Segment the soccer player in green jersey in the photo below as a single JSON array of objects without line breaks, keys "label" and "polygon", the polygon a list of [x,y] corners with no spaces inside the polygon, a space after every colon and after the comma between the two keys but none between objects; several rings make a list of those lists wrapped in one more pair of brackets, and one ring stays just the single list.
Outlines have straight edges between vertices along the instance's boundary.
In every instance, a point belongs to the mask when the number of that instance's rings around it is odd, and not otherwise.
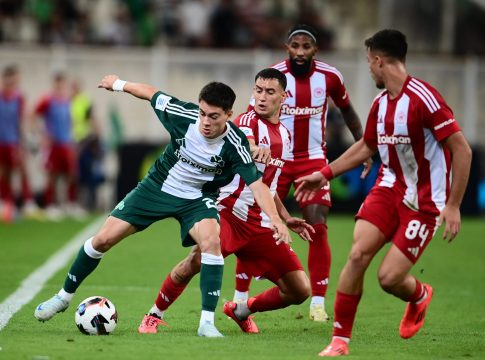
[{"label": "soccer player in green jersey", "polygon": [[163,155],[156,160],[146,177],[117,205],[96,235],[86,241],[70,269],[62,289],[53,297],[37,306],[34,315],[39,321],[46,321],[67,308],[81,282],[94,271],[106,251],[131,234],[143,230],[156,221],[169,217],[177,218],[181,226],[181,237],[183,246],[199,245],[201,252],[200,286],[202,297],[202,312],[198,332],[198,336],[222,337],[214,324],[214,313],[220,294],[224,262],[221,252],[219,233],[219,217],[215,202],[220,187],[229,183],[235,174],[239,174],[249,186],[258,204],[270,218],[275,238],[280,242],[289,243],[290,239],[287,228],[280,219],[272,196],[268,188],[261,180],[261,175],[252,161],[247,138],[235,125],[228,121],[233,114],[232,107],[236,97],[233,90],[223,83],[211,82],[200,91],[198,104],[181,101],[174,97],[159,91],[151,85],[122,81],[115,75],[107,75],[101,81],[97,87],[113,91],[123,91],[141,99],[149,100],[156,114],[170,135],[170,141]]}]

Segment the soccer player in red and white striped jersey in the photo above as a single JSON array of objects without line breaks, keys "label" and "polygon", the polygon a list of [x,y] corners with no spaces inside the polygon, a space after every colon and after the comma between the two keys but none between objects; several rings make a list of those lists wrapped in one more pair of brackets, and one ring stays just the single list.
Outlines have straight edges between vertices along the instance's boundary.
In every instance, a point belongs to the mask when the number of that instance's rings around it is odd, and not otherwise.
[{"label": "soccer player in red and white striped jersey", "polygon": [[[276,238],[268,217],[258,205],[248,186],[240,176],[236,175],[231,183],[221,188],[219,197],[221,250],[224,257],[234,253],[242,265],[252,276],[261,276],[273,282],[275,286],[243,302],[225,302],[224,312],[236,322],[245,333],[257,333],[258,329],[250,314],[283,308],[293,304],[299,304],[306,300],[310,293],[310,282],[304,271],[298,258],[289,245]],[[263,181],[269,188],[274,197],[280,217],[285,220],[288,227],[299,234],[304,240],[310,240],[311,227],[304,220],[291,217],[279,199],[276,190],[277,181],[290,149],[290,133],[279,121],[279,112],[285,97],[286,77],[279,71],[272,68],[261,70],[256,76],[253,94],[256,101],[253,109],[240,115],[235,122],[248,138],[252,154],[259,171],[263,173]],[[178,264],[165,279],[153,306],[143,320],[139,328],[139,333],[155,333],[163,318],[165,310],[177,299],[193,276],[200,271],[200,248],[195,246],[187,257]]]},{"label": "soccer player in red and white striped jersey", "polygon": [[378,88],[385,90],[374,99],[369,115],[364,137],[341,156],[319,172],[297,180],[302,183],[297,192],[297,198],[304,199],[311,197],[316,190],[332,178],[358,165],[362,160],[378,151],[382,161],[379,177],[357,214],[353,243],[349,258],[340,275],[335,305],[335,319],[332,343],[321,352],[320,356],[335,356],[348,354],[348,346],[357,309],[363,290],[363,282],[365,271],[375,255],[388,242],[392,242],[378,270],[378,279],[383,290],[408,303],[400,327],[400,336],[406,339],[415,335],[423,325],[425,313],[433,295],[432,287],[419,281],[410,272],[442,222],[446,223],[443,238],[452,241],[458,233],[460,226],[460,206],[467,184],[471,161],[471,150],[451,110],[437,90],[427,83],[407,74],[405,63],[407,44],[405,36],[397,30],[382,30],[365,41],[370,72]]},{"label": "soccer player in red and white striped jersey", "polygon": [[[289,31],[286,47],[290,58],[272,66],[285,74],[287,79],[286,99],[281,109],[280,120],[289,130],[292,136],[290,155],[278,182],[278,195],[282,200],[286,197],[295,179],[317,171],[327,164],[325,137],[326,118],[330,99],[339,108],[348,127],[356,141],[362,137],[362,125],[350,101],[341,73],[334,67],[314,58],[318,49],[316,43],[317,33],[312,27],[305,25],[297,25]],[[309,243],[308,265],[312,290],[312,300],[310,306],[310,319],[317,321],[327,321],[328,319],[324,304],[328,283],[331,261],[331,254],[327,236],[327,219],[331,203],[330,188],[329,184],[311,200],[298,203],[304,219],[316,229],[312,237],[313,241]],[[247,298],[250,280],[240,275],[247,273],[244,268],[237,264],[236,271],[236,287],[235,300]],[[370,160],[365,163],[370,171]]]}]

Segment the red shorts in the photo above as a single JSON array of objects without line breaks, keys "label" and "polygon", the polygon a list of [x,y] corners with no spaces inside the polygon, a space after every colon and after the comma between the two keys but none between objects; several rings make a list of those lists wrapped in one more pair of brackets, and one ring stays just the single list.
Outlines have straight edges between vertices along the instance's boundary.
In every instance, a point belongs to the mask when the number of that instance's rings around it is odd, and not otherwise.
[{"label": "red shorts", "polygon": [[438,217],[433,214],[415,211],[407,207],[393,189],[385,187],[375,186],[367,196],[364,202],[356,215],[356,219],[362,219],[370,222],[380,229],[385,236],[387,240],[392,242],[413,264],[417,262],[434,235],[437,229],[437,221]]},{"label": "red shorts", "polygon": [[292,249],[286,244],[276,245],[272,230],[255,226],[251,226],[235,217],[228,210],[222,210],[220,214],[221,238],[222,255],[226,257],[231,254],[235,254],[249,274],[255,277],[261,276],[275,283],[284,275],[291,271],[304,270],[298,258]]},{"label": "red shorts", "polygon": [[0,167],[10,169],[18,168],[21,163],[21,151],[19,145],[13,144],[0,144]]},{"label": "red shorts", "polygon": [[49,172],[58,173],[74,176],[77,174],[77,168],[78,168],[75,149],[73,145],[67,144],[53,144],[49,150],[46,164],[46,168]]},{"label": "red shorts", "polygon": [[[278,180],[278,184],[277,191],[280,199],[284,199],[287,195],[295,179],[312,173],[320,170],[327,165],[327,160],[323,159],[315,159],[311,160],[306,159],[302,160],[286,161]],[[311,204],[319,204],[331,207],[330,182],[325,187],[318,191],[312,199],[308,201],[298,203],[299,207],[302,208]]]}]

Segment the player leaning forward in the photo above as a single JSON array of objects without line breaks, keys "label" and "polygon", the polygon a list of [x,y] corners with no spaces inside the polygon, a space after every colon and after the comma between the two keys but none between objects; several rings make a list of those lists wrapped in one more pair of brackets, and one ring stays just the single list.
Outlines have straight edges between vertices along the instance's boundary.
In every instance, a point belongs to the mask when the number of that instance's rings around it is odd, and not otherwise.
[{"label": "player leaning forward", "polygon": [[400,336],[406,339],[415,335],[423,325],[427,308],[432,298],[433,290],[430,285],[422,283],[409,272],[423,253],[441,222],[446,222],[444,238],[452,241],[460,229],[460,205],[466,188],[471,162],[471,150],[451,110],[437,90],[427,83],[409,75],[405,65],[407,46],[405,35],[396,30],[381,30],[365,41],[369,69],[377,87],[384,90],[374,100],[369,114],[364,136],[337,159],[320,171],[296,181],[302,183],[296,192],[297,199],[304,200],[310,197],[331,178],[359,165],[363,160],[378,151],[382,161],[378,179],[357,213],[352,247],[347,261],[340,275],[334,308],[335,316],[332,342],[321,352],[320,356],[336,356],[348,354],[348,346],[358,305],[362,295],[365,271],[376,254],[388,242],[392,243],[378,269],[378,279],[382,289],[408,303],[405,313],[400,325]]},{"label": "player leaning forward", "polygon": [[290,238],[286,227],[279,218],[273,198],[268,188],[262,181],[250,154],[247,138],[235,125],[228,121],[231,116],[235,95],[232,89],[225,84],[214,82],[207,84],[199,93],[199,104],[184,102],[159,91],[151,85],[121,81],[115,74],[103,77],[98,87],[110,90],[123,91],[141,99],[150,100],[156,114],[171,136],[170,142],[164,154],[154,163],[146,177],[117,205],[100,230],[92,238],[88,239],[80,250],[65,280],[64,286],[55,296],[39,305],[34,314],[38,320],[45,321],[67,308],[75,292],[81,283],[97,266],[105,252],[129,235],[145,229],[154,222],[169,217],[174,217],[180,222],[182,242],[184,246],[198,245],[201,250],[200,286],[202,295],[202,312],[198,332],[198,336],[217,337],[222,336],[214,326],[214,313],[220,293],[224,263],[220,248],[218,213],[215,203],[219,188],[229,183],[237,173],[249,186],[257,202],[269,217],[277,239],[288,244]]}]

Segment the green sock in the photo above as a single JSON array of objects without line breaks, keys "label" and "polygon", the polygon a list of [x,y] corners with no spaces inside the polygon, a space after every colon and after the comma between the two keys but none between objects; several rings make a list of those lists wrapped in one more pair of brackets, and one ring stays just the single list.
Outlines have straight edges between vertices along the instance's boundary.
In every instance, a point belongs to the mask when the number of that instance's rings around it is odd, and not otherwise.
[{"label": "green sock", "polygon": [[100,261],[103,254],[97,251],[92,247],[91,242],[90,238],[80,250],[66,277],[63,289],[68,293],[75,293],[77,289],[85,278],[95,270]]},{"label": "green sock", "polygon": [[201,256],[200,286],[202,297],[202,310],[214,312],[216,308],[219,299],[222,282],[224,263],[223,256],[217,256],[206,253],[202,253]]}]

